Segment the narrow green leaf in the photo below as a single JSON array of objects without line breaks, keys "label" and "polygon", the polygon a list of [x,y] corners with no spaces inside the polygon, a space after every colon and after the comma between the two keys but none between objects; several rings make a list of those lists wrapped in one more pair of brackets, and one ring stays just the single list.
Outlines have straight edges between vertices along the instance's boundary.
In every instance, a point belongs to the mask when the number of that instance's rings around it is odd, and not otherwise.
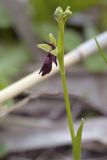
[{"label": "narrow green leaf", "polygon": [[97,53],[91,55],[83,60],[83,63],[87,70],[92,73],[99,73],[107,71],[107,66],[104,60],[103,61],[103,57],[102,59],[99,54],[98,55],[98,51]]},{"label": "narrow green leaf", "polygon": [[83,123],[83,119],[82,119],[79,127],[77,131],[76,137],[75,138],[75,142],[73,147],[74,159],[75,160],[80,160],[81,158],[81,143],[82,135]]},{"label": "narrow green leaf", "polygon": [[96,38],[95,37],[95,41],[98,48],[99,52],[103,58],[106,64],[107,64],[107,59],[106,55],[100,46]]}]

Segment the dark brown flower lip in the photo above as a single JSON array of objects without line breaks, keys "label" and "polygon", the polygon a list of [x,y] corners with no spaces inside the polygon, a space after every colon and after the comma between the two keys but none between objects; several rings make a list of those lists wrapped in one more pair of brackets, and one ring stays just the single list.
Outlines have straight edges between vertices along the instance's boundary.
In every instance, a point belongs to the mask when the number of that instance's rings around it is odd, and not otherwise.
[{"label": "dark brown flower lip", "polygon": [[51,72],[52,68],[52,63],[53,61],[56,65],[57,67],[57,63],[56,56],[53,55],[49,52],[47,56],[45,58],[43,65],[40,70],[39,73],[39,74],[42,73],[41,75],[44,76]]},{"label": "dark brown flower lip", "polygon": [[54,62],[57,67],[57,63],[56,56],[50,53],[50,51],[51,51],[55,49],[56,48],[54,44],[49,42],[49,43],[45,41],[43,41],[44,43],[49,45],[51,48],[49,52],[48,53],[48,54],[45,58],[44,62],[40,70],[39,74],[42,73],[41,75],[44,76],[49,73],[51,72],[52,68],[52,62]]}]

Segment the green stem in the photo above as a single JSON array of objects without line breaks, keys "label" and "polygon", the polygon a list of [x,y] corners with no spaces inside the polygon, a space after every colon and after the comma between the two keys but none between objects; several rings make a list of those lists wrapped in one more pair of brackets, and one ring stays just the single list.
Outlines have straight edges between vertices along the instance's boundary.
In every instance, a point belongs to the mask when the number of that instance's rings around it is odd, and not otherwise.
[{"label": "green stem", "polygon": [[75,135],[73,123],[72,113],[71,110],[69,97],[68,92],[66,81],[65,71],[64,66],[64,24],[65,23],[61,22],[59,24],[59,35],[58,39],[59,37],[58,42],[58,53],[59,51],[58,55],[58,59],[60,71],[62,84],[63,87],[64,97],[66,109],[68,121],[70,132],[72,143],[74,146],[75,136]]},{"label": "green stem", "polygon": [[68,93],[66,82],[66,78],[64,73],[63,75],[61,72],[61,77],[62,83],[64,94],[65,103],[67,115],[69,126],[71,136],[72,142],[72,144],[74,144],[75,136],[73,122],[71,111],[69,98]]}]

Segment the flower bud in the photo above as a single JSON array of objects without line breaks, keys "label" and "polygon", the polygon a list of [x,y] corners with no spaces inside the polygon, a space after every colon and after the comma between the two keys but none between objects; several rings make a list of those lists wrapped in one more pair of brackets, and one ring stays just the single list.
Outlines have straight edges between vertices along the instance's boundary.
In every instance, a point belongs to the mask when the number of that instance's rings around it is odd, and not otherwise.
[{"label": "flower bud", "polygon": [[68,6],[65,11],[64,14],[64,20],[66,21],[72,14],[72,12],[70,10],[70,6]]},{"label": "flower bud", "polygon": [[65,11],[64,13],[61,7],[57,7],[54,14],[55,18],[57,22],[64,22],[68,19],[71,14],[72,16],[72,12],[70,10],[70,6],[68,6]]},{"label": "flower bud", "polygon": [[63,19],[64,13],[61,7],[57,7],[55,11],[54,16],[57,22],[58,21],[62,21]]}]

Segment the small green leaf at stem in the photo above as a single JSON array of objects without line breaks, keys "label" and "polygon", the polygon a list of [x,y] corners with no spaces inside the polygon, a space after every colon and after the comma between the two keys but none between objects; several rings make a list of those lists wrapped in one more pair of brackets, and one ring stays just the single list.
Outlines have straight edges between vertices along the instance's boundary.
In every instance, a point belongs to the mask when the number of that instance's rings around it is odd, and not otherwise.
[{"label": "small green leaf at stem", "polygon": [[106,64],[107,64],[107,59],[106,55],[100,46],[97,40],[97,38],[95,38],[95,41],[98,48],[99,52],[103,58]]},{"label": "small green leaf at stem", "polygon": [[74,160],[80,160],[81,158],[81,141],[82,137],[83,123],[83,119],[82,119],[79,127],[77,131],[76,138],[75,136],[75,141],[73,147]]}]

